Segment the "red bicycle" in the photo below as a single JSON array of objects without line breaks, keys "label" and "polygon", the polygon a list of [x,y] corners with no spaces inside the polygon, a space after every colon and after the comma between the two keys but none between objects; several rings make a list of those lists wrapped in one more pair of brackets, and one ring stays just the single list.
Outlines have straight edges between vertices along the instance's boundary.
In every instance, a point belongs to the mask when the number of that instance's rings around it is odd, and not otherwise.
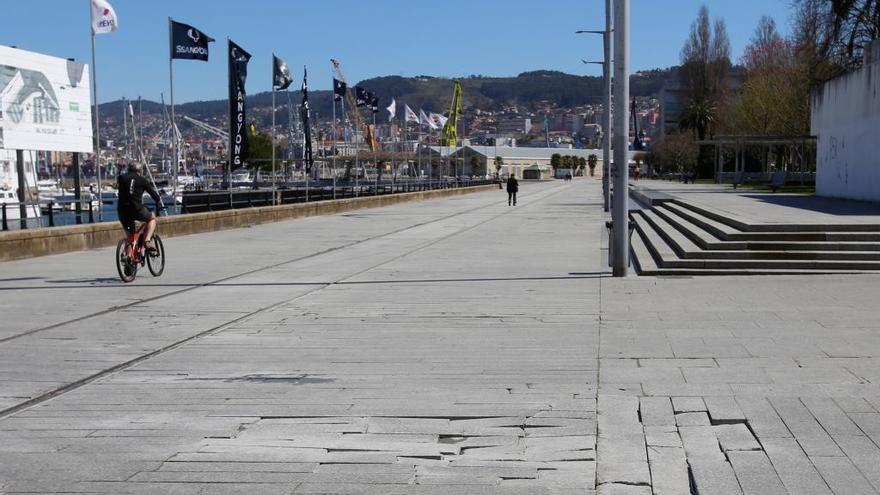
[{"label": "red bicycle", "polygon": [[126,237],[118,241],[116,252],[116,264],[119,276],[123,282],[129,283],[135,280],[138,269],[146,265],[153,276],[157,277],[163,274],[165,266],[165,251],[161,238],[155,232],[152,237],[156,250],[151,252],[146,251],[144,236],[144,229],[147,223],[141,223],[135,232],[127,233]]}]

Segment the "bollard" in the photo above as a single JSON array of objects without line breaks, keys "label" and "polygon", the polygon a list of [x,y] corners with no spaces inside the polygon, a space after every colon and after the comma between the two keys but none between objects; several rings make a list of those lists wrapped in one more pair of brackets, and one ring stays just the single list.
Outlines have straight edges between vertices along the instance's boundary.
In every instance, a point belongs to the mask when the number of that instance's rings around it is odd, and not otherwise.
[{"label": "bollard", "polygon": [[94,221],[93,208],[91,203],[90,200],[88,204],[89,216],[89,222],[90,224],[94,223]]},{"label": "bollard", "polygon": [[49,209],[48,211],[49,217],[49,224],[50,228],[55,226],[54,217],[54,202],[50,201],[48,205]]},{"label": "bollard", "polygon": [[10,230],[8,229],[7,214],[7,204],[3,202],[2,207],[2,230],[5,231]]}]

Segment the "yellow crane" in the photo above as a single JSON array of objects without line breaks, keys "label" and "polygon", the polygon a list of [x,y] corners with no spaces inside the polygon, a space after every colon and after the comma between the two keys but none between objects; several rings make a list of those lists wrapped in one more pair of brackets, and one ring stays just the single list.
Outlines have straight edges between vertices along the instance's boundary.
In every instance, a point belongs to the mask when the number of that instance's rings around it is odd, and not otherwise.
[{"label": "yellow crane", "polygon": [[454,85],[453,96],[450,108],[448,119],[442,130],[442,141],[440,145],[454,147],[457,145],[457,126],[462,113],[462,105],[461,101],[462,95],[462,88],[459,80],[455,80]]}]

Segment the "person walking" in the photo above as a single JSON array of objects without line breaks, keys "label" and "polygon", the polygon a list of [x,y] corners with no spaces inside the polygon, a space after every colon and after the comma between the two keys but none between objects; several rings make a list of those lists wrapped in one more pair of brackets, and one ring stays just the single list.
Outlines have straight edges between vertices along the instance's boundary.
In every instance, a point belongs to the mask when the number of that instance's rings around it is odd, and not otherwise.
[{"label": "person walking", "polygon": [[518,190],[518,181],[515,175],[511,174],[508,179],[506,187],[508,194],[508,205],[511,206],[511,203],[514,207],[516,204],[516,197]]}]

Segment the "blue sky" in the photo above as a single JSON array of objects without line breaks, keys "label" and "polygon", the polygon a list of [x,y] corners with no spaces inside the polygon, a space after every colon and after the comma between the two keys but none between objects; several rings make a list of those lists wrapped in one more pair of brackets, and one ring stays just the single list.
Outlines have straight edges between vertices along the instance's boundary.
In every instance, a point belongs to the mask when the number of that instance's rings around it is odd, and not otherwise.
[{"label": "blue sky", "polygon": [[[175,61],[175,100],[179,102],[226,97],[226,67],[221,46],[228,36],[254,55],[249,66],[248,92],[270,90],[270,68],[272,51],[287,60],[299,83],[303,64],[308,65],[311,89],[330,89],[330,57],[340,59],[349,82],[380,75],[505,76],[536,69],[554,69],[576,74],[599,74],[599,67],[580,64],[580,58],[598,60],[602,54],[599,36],[572,34],[579,29],[602,29],[604,22],[604,0],[462,0],[430,1],[396,0],[365,1],[237,0],[110,0],[119,17],[120,31],[97,37],[99,101],[142,97],[158,101],[161,92],[169,100],[167,16],[194,25],[216,39],[209,62]],[[738,59],[762,14],[773,17],[785,33],[790,15],[789,0],[632,0],[632,70],[671,66],[678,63],[680,49],[701,3],[709,6],[711,17],[725,17],[734,55]],[[89,0],[32,0],[28,2],[2,0],[3,27],[0,31],[0,44],[90,62]]]}]

